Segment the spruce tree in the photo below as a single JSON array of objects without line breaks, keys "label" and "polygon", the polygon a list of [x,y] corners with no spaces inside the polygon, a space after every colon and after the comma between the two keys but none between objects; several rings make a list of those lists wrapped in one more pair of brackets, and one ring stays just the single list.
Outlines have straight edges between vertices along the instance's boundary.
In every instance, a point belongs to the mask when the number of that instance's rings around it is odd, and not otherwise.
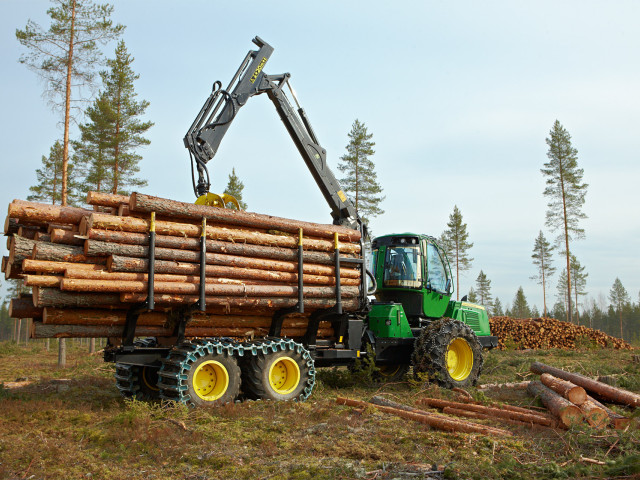
[{"label": "spruce tree", "polygon": [[147,145],[151,142],[142,135],[154,124],[149,121],[143,122],[139,119],[145,112],[150,102],[145,100],[137,101],[133,82],[140,77],[131,68],[134,58],[128,53],[124,41],[120,41],[115,52],[115,58],[107,60],[109,70],[101,72],[104,88],[101,98],[105,101],[98,104],[102,111],[108,132],[105,152],[107,156],[111,179],[111,194],[130,194],[129,187],[144,187],[148,182],[135,176],[140,170],[139,163],[142,158],[136,151],[141,146]]},{"label": "spruce tree", "polygon": [[619,318],[620,332],[620,338],[624,340],[623,333],[623,327],[622,310],[630,301],[629,295],[617,276],[609,294],[609,298],[614,309],[618,314]]},{"label": "spruce tree", "polygon": [[[36,178],[38,183],[36,185],[29,187],[30,193],[27,198],[27,200],[60,205],[62,200],[62,181],[63,159],[63,146],[62,142],[58,140],[52,146],[48,157],[43,155],[41,168],[36,169]],[[75,156],[74,155],[68,165],[68,205],[79,205],[82,201],[81,195],[77,178],[79,175]]]},{"label": "spruce tree", "polygon": [[481,270],[476,280],[476,290],[479,303],[484,306],[489,314],[490,314],[492,303],[492,298],[490,289],[491,285],[491,280],[489,280],[482,270]]},{"label": "spruce tree", "polygon": [[460,273],[469,270],[472,264],[473,258],[469,256],[468,251],[474,244],[468,241],[467,225],[463,222],[462,215],[457,206],[454,206],[453,212],[449,217],[449,221],[447,224],[448,229],[444,231],[440,238],[442,244],[449,259],[455,265],[456,275],[456,298],[459,299],[459,281]]},{"label": "spruce tree", "polygon": [[531,279],[536,280],[543,286],[543,316],[547,317],[546,291],[549,278],[555,273],[556,268],[552,266],[552,254],[555,247],[550,244],[546,239],[542,231],[540,231],[534,242],[533,254],[531,256],[533,260],[533,264],[537,267],[537,274],[531,277]]},{"label": "spruce tree", "polygon": [[83,185],[84,191],[112,191],[113,187],[112,170],[110,166],[109,149],[111,135],[110,118],[106,95],[102,92],[86,110],[85,115],[88,120],[86,123],[79,125],[80,133],[80,140],[73,142],[74,150],[79,160],[85,167]]},{"label": "spruce tree", "polygon": [[493,316],[500,316],[504,315],[504,312],[502,304],[500,300],[496,297],[495,301],[493,303],[492,312]]},{"label": "spruce tree", "polygon": [[579,221],[587,217],[582,211],[588,185],[582,182],[584,170],[578,167],[577,158],[577,150],[571,145],[571,138],[567,130],[556,120],[549,136],[546,140],[549,149],[547,154],[549,161],[541,171],[546,178],[546,187],[543,194],[548,198],[548,209],[546,213],[546,225],[554,231],[558,231],[557,243],[563,247],[561,254],[565,255],[567,276],[567,320],[572,321],[571,293],[570,240],[584,238],[584,231],[579,225]]},{"label": "spruce tree", "polygon": [[[241,210],[247,210],[247,204],[243,201],[242,197],[243,193],[244,185],[237,176],[235,172],[235,168],[232,168],[232,172],[229,176],[229,180],[227,185],[224,191],[224,193],[232,196],[236,198]],[[229,208],[236,208],[234,204],[230,203],[226,206]]]},{"label": "spruce tree", "polygon": [[[567,314],[567,310],[569,303],[571,292],[567,288],[567,270],[563,269],[560,274],[558,279],[556,288],[557,292],[556,294],[557,302],[562,305],[562,311],[564,312],[567,322],[570,315]],[[558,310],[554,308],[557,312]]]},{"label": "spruce tree", "polygon": [[339,158],[342,162],[337,168],[346,176],[339,180],[346,193],[352,200],[356,209],[366,224],[370,218],[385,213],[379,206],[386,197],[381,195],[383,190],[378,182],[374,162],[369,158],[375,154],[374,148],[375,142],[371,141],[373,134],[369,134],[365,124],[356,119],[349,134],[349,142],[346,147],[347,153]]},{"label": "spruce tree", "polygon": [[30,19],[24,30],[16,30],[16,37],[20,44],[27,48],[27,52],[20,57],[20,61],[37,74],[45,85],[44,96],[48,98],[54,111],[61,112],[64,126],[62,172],[61,181],[61,205],[68,205],[68,178],[70,123],[75,116],[71,106],[87,100],[86,91],[95,88],[95,67],[101,62],[101,53],[99,47],[118,37],[125,28],[121,25],[114,25],[110,18],[113,8],[107,4],[96,4],[90,0],[52,0],[53,6],[46,11],[52,21],[47,31]]},{"label": "spruce tree", "polygon": [[515,318],[531,318],[531,312],[522,287],[519,287],[514,299],[513,306],[511,310],[511,315]]},{"label": "spruce tree", "polygon": [[477,304],[478,302],[478,296],[476,292],[473,287],[470,287],[467,296],[467,301],[471,303]]}]

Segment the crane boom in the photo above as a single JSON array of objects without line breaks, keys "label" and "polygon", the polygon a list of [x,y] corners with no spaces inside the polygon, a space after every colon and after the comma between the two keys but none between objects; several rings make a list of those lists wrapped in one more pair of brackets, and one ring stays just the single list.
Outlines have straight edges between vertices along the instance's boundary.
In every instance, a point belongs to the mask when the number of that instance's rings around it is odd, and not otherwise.
[{"label": "crane boom", "polygon": [[[208,192],[210,184],[206,165],[216,154],[220,144],[240,108],[253,96],[265,93],[273,103],[282,121],[331,209],[334,224],[347,226],[356,229],[361,229],[362,222],[351,200],[346,196],[326,161],[326,150],[320,145],[303,108],[301,108],[289,83],[290,74],[268,75],[264,72],[264,67],[273,52],[273,48],[257,36],[252,41],[258,46],[258,50],[250,50],[225,91],[219,81],[215,82],[213,90],[184,138],[184,142],[198,171],[198,184],[194,183],[194,191],[198,197]],[[294,109],[283,89],[287,84],[298,108]]]}]

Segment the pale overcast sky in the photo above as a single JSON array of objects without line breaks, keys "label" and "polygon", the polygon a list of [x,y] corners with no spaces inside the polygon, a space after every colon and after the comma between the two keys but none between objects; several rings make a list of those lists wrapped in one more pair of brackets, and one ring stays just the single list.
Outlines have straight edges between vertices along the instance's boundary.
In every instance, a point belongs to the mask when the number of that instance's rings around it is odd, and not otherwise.
[{"label": "pale overcast sky", "polygon": [[[574,243],[574,252],[589,274],[587,288],[591,297],[606,296],[617,276],[637,303],[640,289],[640,202],[637,198],[640,112],[639,1],[404,1],[244,2],[115,0],[114,19],[127,26],[123,39],[135,60],[132,68],[141,75],[136,85],[138,96],[151,102],[146,116],[156,124],[149,132],[150,146],[142,150],[141,175],[149,181],[145,193],[187,201],[193,200],[188,158],[182,139],[217,79],[226,85],[258,35],[276,48],[264,71],[271,74],[288,72],[334,171],[348,141],[347,135],[355,118],[365,123],[377,144],[374,159],[386,199],[382,206],[387,213],[371,221],[374,234],[414,231],[438,236],[444,229],[455,204],[460,208],[472,242],[473,267],[461,280],[461,292],[466,293],[482,269],[492,282],[492,292],[507,305],[521,285],[530,303],[542,308],[542,290],[529,277],[535,273],[531,258],[534,240],[541,228],[549,239],[555,236],[544,227],[546,204],[541,166],[547,161],[545,140],[556,118],[570,133],[589,187],[584,208],[586,239]],[[215,192],[223,191],[233,166],[245,185],[244,196],[250,211],[330,223],[329,209],[267,97],[255,97],[240,111],[210,168]],[[27,196],[41,158],[62,134],[56,118],[41,97],[42,87],[35,74],[17,62],[22,50],[14,34],[31,19],[48,28],[47,1],[0,0],[1,115],[0,142],[2,169],[0,176],[0,205]],[[548,293],[555,302],[557,274]],[[104,50],[113,57],[114,44]]]}]

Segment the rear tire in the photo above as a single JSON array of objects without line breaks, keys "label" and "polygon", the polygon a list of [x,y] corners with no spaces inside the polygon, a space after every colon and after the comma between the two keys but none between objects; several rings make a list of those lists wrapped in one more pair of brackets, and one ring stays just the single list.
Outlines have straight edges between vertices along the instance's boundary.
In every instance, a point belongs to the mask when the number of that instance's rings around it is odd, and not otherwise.
[{"label": "rear tire", "polygon": [[472,329],[462,322],[445,317],[434,322],[423,330],[416,340],[412,357],[414,368],[414,373],[426,373],[428,381],[434,381],[445,388],[463,388],[477,384],[483,365],[482,347]]},{"label": "rear tire", "polygon": [[254,356],[248,357],[242,367],[243,383],[243,390],[247,398],[285,401],[290,400],[304,400],[308,395],[307,391],[309,386],[313,387],[315,380],[315,370],[313,366],[313,362],[306,359],[301,351],[293,350],[284,350],[282,351],[265,353],[261,352]]},{"label": "rear tire", "polygon": [[219,405],[235,401],[239,393],[240,385],[240,369],[235,359],[224,352],[220,354],[216,353],[206,355],[191,363],[187,379],[188,392],[192,404],[197,407]]}]

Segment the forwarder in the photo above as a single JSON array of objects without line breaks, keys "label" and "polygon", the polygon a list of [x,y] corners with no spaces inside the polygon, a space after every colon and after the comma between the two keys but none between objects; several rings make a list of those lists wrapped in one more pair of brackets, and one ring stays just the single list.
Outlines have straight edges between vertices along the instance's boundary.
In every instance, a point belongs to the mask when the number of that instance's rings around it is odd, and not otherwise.
[{"label": "forwarder", "polygon": [[[315,367],[339,365],[353,366],[358,359],[372,354],[382,379],[399,379],[412,365],[415,373],[425,373],[428,378],[446,387],[464,387],[477,383],[483,364],[482,349],[497,347],[497,338],[490,335],[488,316],[484,307],[467,302],[451,300],[453,289],[451,270],[445,254],[434,237],[412,233],[381,235],[372,241],[370,270],[364,260],[340,256],[336,243],[335,263],[336,277],[336,302],[334,307],[312,313],[303,338],[288,339],[280,336],[283,319],[289,314],[303,311],[304,287],[299,274],[298,305],[275,313],[268,337],[245,342],[224,338],[189,340],[178,338],[174,345],[159,345],[152,339],[125,342],[123,346],[106,349],[105,358],[117,363],[116,382],[123,395],[140,399],[164,398],[194,406],[213,405],[236,400],[240,396],[263,399],[304,400],[311,394],[315,383]],[[249,51],[226,89],[217,80],[212,92],[184,138],[184,143],[190,154],[196,203],[223,207],[236,199],[211,193],[207,164],[215,155],[223,138],[239,111],[251,97],[267,93],[331,209],[334,224],[360,230],[362,240],[367,238],[367,229],[351,201],[345,194],[327,164],[325,149],[321,147],[308,119],[289,83],[290,74],[268,75],[263,70],[274,49],[258,36],[252,40],[258,49]],[[342,308],[340,291],[340,266],[345,263],[362,269],[359,307],[351,312]],[[336,338],[317,338],[319,321],[331,321]],[[283,91],[287,85],[298,108],[294,109]],[[205,310],[204,293],[196,309]]]}]

